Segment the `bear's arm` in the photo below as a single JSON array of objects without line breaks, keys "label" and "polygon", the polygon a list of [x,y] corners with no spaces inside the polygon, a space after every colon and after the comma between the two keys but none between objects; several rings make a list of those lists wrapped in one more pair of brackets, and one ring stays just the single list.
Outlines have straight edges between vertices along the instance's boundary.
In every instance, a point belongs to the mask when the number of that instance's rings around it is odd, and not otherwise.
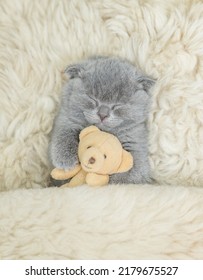
[{"label": "bear's arm", "polygon": [[88,173],[86,177],[86,183],[90,186],[100,186],[108,184],[109,180],[109,175],[102,175],[94,173]]},{"label": "bear's arm", "polygon": [[81,166],[80,165],[76,165],[76,167],[74,169],[66,171],[67,170],[61,169],[56,168],[52,170],[51,174],[52,178],[53,178],[57,180],[63,180],[71,178],[77,174],[81,169]]}]

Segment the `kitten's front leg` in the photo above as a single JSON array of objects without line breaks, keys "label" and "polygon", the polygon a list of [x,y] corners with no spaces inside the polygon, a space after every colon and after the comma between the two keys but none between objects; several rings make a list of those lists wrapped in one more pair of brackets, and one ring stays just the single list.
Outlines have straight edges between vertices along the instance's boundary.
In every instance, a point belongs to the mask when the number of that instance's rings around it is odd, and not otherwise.
[{"label": "kitten's front leg", "polygon": [[144,176],[138,171],[134,170],[130,170],[130,171],[123,173],[114,174],[110,176],[109,184],[139,184],[152,183],[153,181],[151,177],[149,176]]},{"label": "kitten's front leg", "polygon": [[79,130],[71,129],[61,129],[58,131],[54,131],[50,147],[50,155],[52,163],[54,167],[62,169],[69,170],[73,169],[78,163],[78,148],[79,134]]}]

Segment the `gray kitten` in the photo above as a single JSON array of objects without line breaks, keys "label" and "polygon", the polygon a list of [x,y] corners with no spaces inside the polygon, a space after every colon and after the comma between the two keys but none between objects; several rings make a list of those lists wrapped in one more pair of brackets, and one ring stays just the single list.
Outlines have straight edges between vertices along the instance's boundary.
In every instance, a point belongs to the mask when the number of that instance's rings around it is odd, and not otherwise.
[{"label": "gray kitten", "polygon": [[132,154],[134,159],[134,166],[129,172],[111,175],[110,183],[146,183],[152,181],[150,172],[150,168],[148,158],[148,135],[146,125],[150,100],[149,89],[154,84],[154,80],[144,75],[136,69],[133,65],[126,61],[118,58],[106,57],[93,57],[78,64],[69,66],[65,71],[69,76],[70,79],[64,88],[59,112],[55,120],[50,147],[50,155],[53,165],[58,168],[71,169],[78,163],[77,153],[79,134],[82,129],[90,125],[95,125],[102,130],[109,132],[118,137],[124,148]]}]

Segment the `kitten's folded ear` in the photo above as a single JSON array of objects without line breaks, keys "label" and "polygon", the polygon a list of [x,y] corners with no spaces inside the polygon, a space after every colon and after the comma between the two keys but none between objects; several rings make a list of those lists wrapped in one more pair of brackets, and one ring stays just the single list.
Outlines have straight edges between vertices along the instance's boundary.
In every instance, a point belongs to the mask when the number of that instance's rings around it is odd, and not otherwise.
[{"label": "kitten's folded ear", "polygon": [[145,76],[140,76],[137,80],[138,83],[142,88],[143,89],[148,93],[149,93],[150,88],[155,84],[156,80],[152,78]]},{"label": "kitten's folded ear", "polygon": [[75,77],[82,78],[84,71],[84,69],[81,64],[75,64],[73,65],[69,65],[64,71],[64,73],[67,73],[70,79],[77,78]]}]

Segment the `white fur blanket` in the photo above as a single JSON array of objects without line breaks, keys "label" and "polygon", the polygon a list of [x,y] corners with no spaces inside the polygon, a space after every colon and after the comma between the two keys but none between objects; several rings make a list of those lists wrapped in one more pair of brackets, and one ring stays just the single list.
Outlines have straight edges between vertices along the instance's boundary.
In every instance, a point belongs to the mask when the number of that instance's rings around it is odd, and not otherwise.
[{"label": "white fur blanket", "polygon": [[[203,7],[202,1],[190,0],[175,1],[149,0],[138,1],[106,0],[83,1],[69,0],[54,1],[50,0],[7,0],[0,3],[0,180],[0,259],[35,258],[106,259],[161,258],[203,258],[203,163]],[[158,186],[111,186],[95,189],[84,186],[73,189],[46,189],[50,168],[47,152],[54,117],[58,107],[63,77],[62,72],[67,65],[94,54],[109,55],[117,55],[128,59],[157,80],[152,96],[152,102],[149,119],[149,140],[150,162]]]},{"label": "white fur blanket", "polygon": [[203,194],[201,189],[197,188],[153,186],[132,186],[110,186],[99,188],[92,188],[84,186],[72,189],[59,189],[53,188],[36,190],[21,190],[2,193],[0,197],[0,211],[1,215],[0,234],[0,259],[7,259],[126,259],[201,259],[203,255]]}]

